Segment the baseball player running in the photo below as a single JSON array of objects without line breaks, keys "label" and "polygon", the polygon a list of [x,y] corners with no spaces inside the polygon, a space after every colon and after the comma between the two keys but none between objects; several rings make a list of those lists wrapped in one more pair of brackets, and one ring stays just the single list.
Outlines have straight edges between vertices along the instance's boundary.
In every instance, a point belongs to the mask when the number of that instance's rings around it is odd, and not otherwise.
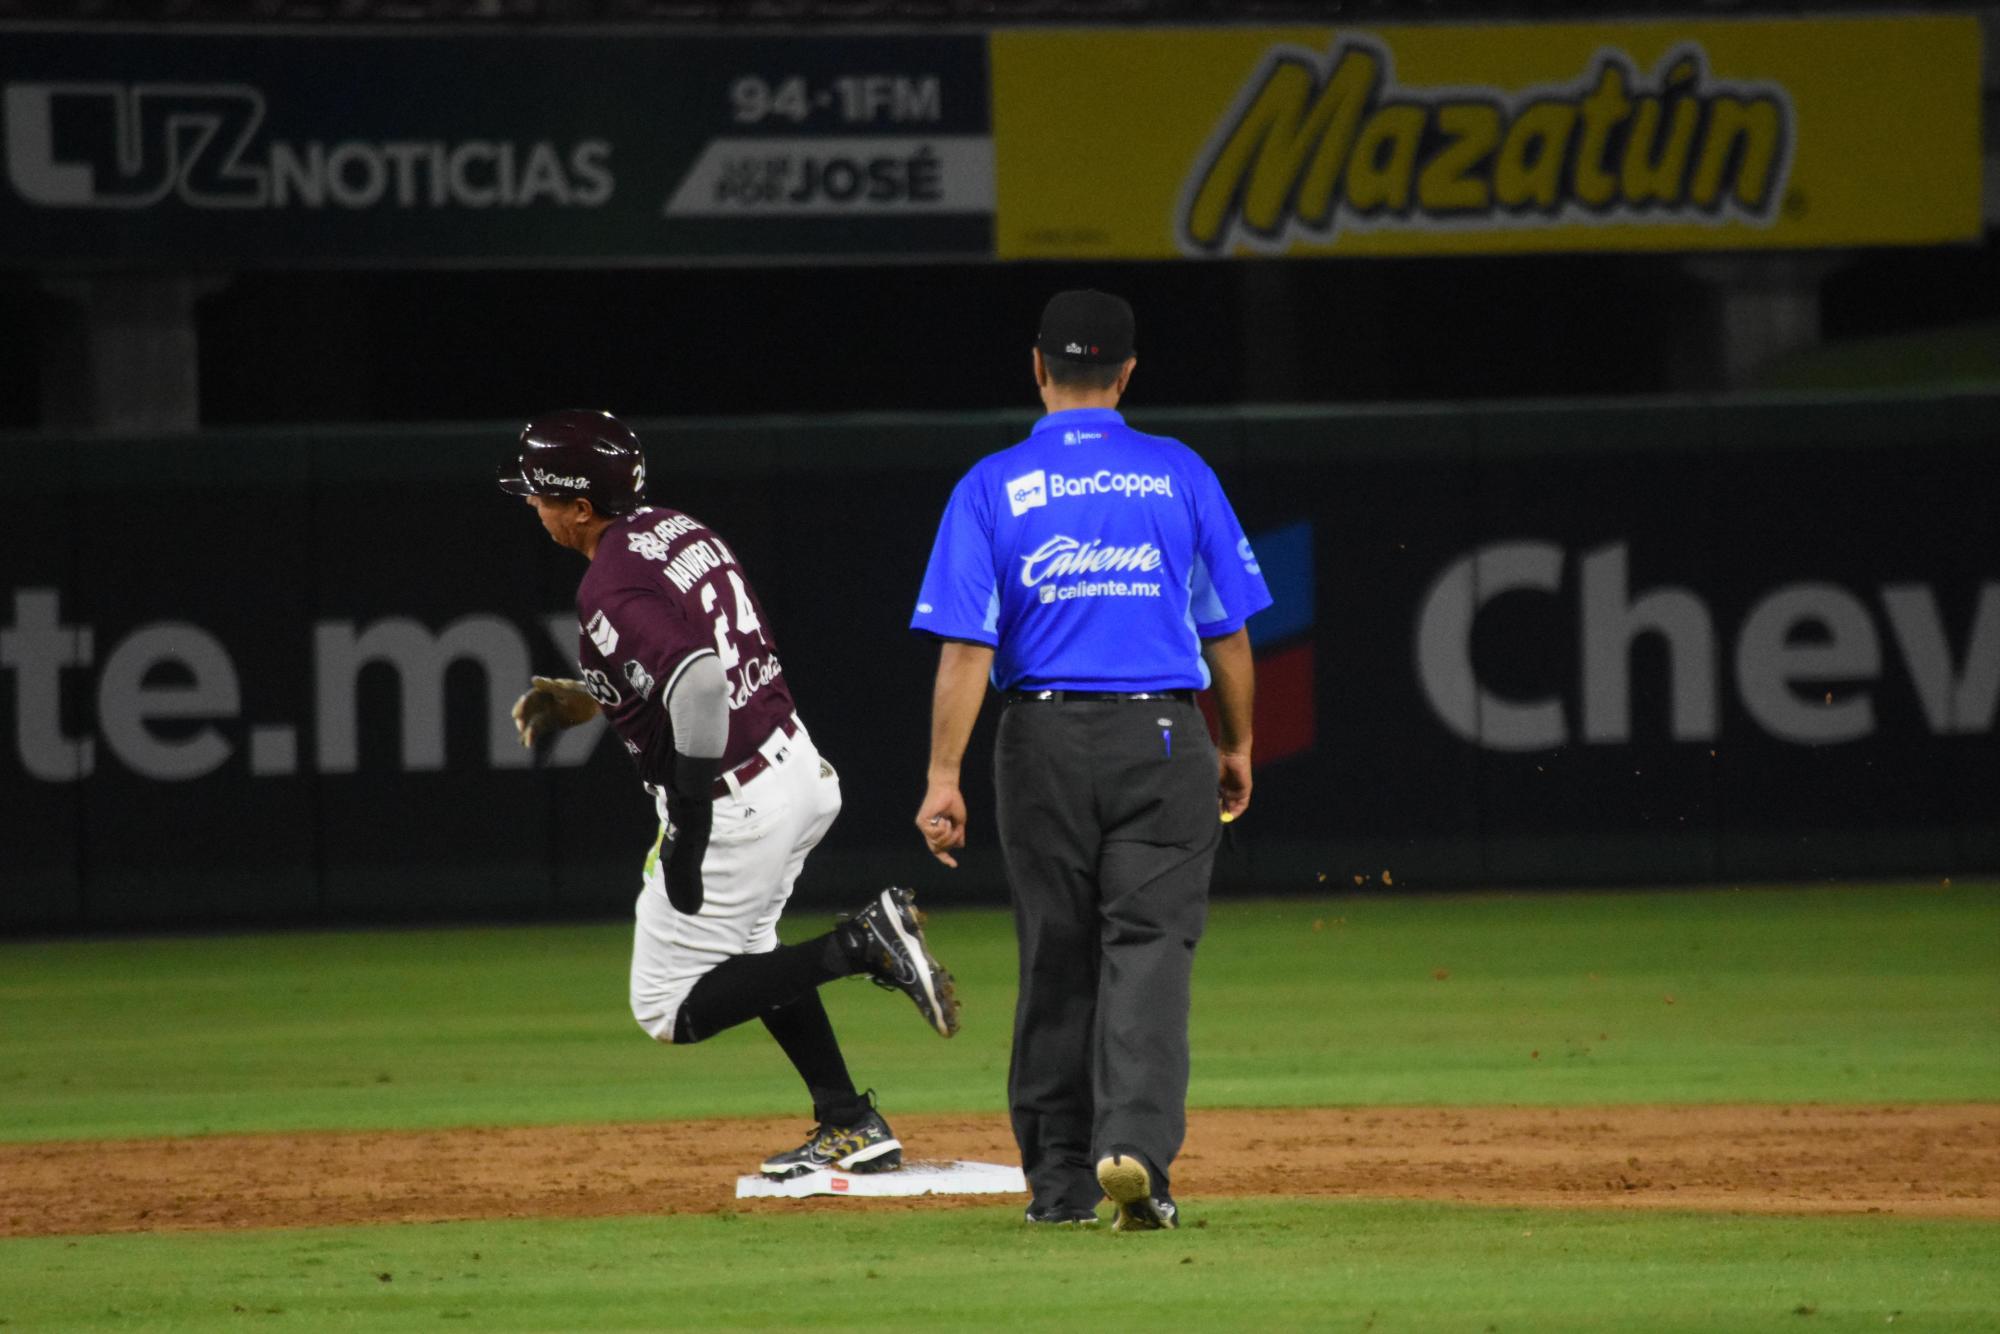
[{"label": "baseball player running", "polygon": [[795,945],[780,945],[775,927],[803,866],[841,809],[838,776],[813,745],[790,696],[769,621],[733,551],[717,533],[686,513],[645,503],[644,459],[636,435],[608,413],[566,410],[530,420],[498,478],[502,490],[525,497],[551,538],[591,562],[578,588],[580,682],[537,677],[512,710],[523,744],[531,747],[602,712],[634,760],[662,821],[637,899],[629,1001],[638,1024],[659,1043],[694,1044],[753,1017],[761,1020],[808,1085],[816,1128],[803,1145],[770,1156],[760,1170],[780,1178],[829,1167],[872,1173],[901,1165],[901,1145],[868,1094],[857,1091],[816,988],[834,978],[863,974],[910,997],[928,1024],[948,1038],[958,1030],[958,1007],[950,976],[929,953],[912,891],[891,887],[823,936]]}]

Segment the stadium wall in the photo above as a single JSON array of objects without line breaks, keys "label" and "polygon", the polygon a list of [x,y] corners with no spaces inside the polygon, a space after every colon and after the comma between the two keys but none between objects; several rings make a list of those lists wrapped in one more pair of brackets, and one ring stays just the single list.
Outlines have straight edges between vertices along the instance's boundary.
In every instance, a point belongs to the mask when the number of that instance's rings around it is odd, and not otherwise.
[{"label": "stadium wall", "polygon": [[[1329,883],[1430,887],[1929,876],[2000,870],[2000,532],[1990,519],[2000,391],[1919,397],[1776,398],[1363,410],[1134,411],[1139,426],[1184,438],[1219,469],[1279,602],[1251,624],[1260,663],[1258,788],[1217,873],[1221,892],[1310,892]],[[572,591],[582,566],[490,483],[513,428],[493,426],[211,434],[152,440],[0,438],[11,501],[0,556],[0,928],[14,932],[202,923],[592,915],[624,910],[653,831],[649,804],[601,725],[573,735],[539,768],[516,746],[505,712],[530,672],[573,671]],[[842,901],[858,882],[914,882],[936,901],[1003,896],[985,772],[991,705],[969,762],[972,850],[957,873],[930,862],[907,823],[922,788],[932,647],[905,629],[938,511],[965,466],[1020,437],[1026,414],[642,422],[656,498],[700,515],[729,535],[762,591],[803,716],[843,776],[847,808],[800,889],[806,903]]]}]

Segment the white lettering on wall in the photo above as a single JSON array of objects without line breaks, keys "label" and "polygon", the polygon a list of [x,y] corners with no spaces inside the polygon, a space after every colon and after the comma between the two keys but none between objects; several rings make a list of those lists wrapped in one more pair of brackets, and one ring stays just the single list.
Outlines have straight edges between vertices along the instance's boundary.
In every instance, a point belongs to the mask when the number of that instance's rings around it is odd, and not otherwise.
[{"label": "white lettering on wall", "polygon": [[[242,705],[236,668],[224,646],[210,633],[186,623],[161,623],[141,627],[119,643],[105,663],[98,690],[98,725],[110,749],[135,773],[154,780],[177,781],[198,778],[224,765],[231,753],[231,746],[214,726],[205,726],[178,740],[165,739],[148,725],[154,719],[202,720],[206,722],[236,718]],[[170,676],[186,676],[186,684],[152,680],[164,667]]]},{"label": "white lettering on wall", "polygon": [[351,772],[358,767],[358,686],[362,669],[377,663],[394,670],[399,683],[402,727],[401,767],[410,772],[444,768],[444,692],[447,667],[464,659],[482,668],[488,728],[488,763],[495,768],[523,768],[531,757],[518,746],[506,704],[517,691],[514,683],[526,681],[530,666],[523,638],[512,624],[491,614],[461,617],[434,634],[414,619],[382,619],[361,630],[350,622],[321,623],[315,630],[315,651],[319,768],[326,773]]},{"label": "white lettering on wall", "polygon": [[[79,736],[63,731],[65,687],[81,703],[84,682],[64,677],[96,666],[94,627],[62,622],[59,592],[51,588],[13,589],[10,618],[0,622],[0,671],[12,672],[15,750],[27,776],[43,782],[76,782],[94,774],[100,735],[112,757],[139,777],[168,782],[199,779],[238,759],[256,776],[287,777],[301,767],[297,728],[291,722],[245,719],[239,670],[226,645],[204,628],[183,622],[142,623],[118,640],[105,658],[93,692],[95,728]],[[313,626],[311,639],[317,771],[348,774],[358,770],[363,680],[393,682],[398,767],[407,772],[444,768],[446,709],[477,708],[487,731],[480,761],[490,768],[521,769],[531,758],[516,742],[507,706],[527,684],[530,656],[525,637],[513,623],[491,614],[457,618],[436,632],[409,618],[388,618],[363,625],[333,620]],[[600,717],[561,733],[545,760],[554,767],[586,764],[608,727]],[[563,660],[574,660],[576,625],[573,612],[557,612],[541,618],[538,627]],[[447,701],[447,673],[458,684],[470,673],[483,679],[475,701]]]},{"label": "white lettering on wall", "polygon": [[[1679,742],[1710,743],[1721,734],[1721,649],[1712,609],[1698,591],[1673,584],[1632,591],[1627,543],[1612,543],[1580,554],[1577,599],[1580,738],[1573,737],[1565,700],[1553,690],[1525,698],[1502,698],[1480,681],[1472,652],[1474,622],[1492,600],[1509,591],[1561,597],[1567,553],[1550,542],[1514,541],[1490,544],[1451,562],[1428,588],[1417,611],[1414,656],[1420,689],[1435,715],[1454,735],[1492,750],[1530,751],[1570,744],[1621,744],[1634,735],[1631,658],[1635,645],[1652,636],[1666,649],[1668,735]],[[1882,631],[1863,594],[1821,581],[1780,585],[1756,601],[1745,615],[1727,657],[1737,695],[1753,722],[1773,737],[1803,746],[1861,740],[1878,732],[1878,693],[1897,684],[1887,671]],[[1983,582],[1956,662],[1934,588],[1923,584],[1887,584],[1878,593],[1891,637],[1930,732],[1939,735],[1977,735],[1991,731],[2000,708],[2000,581]]]},{"label": "white lettering on wall", "polygon": [[14,670],[16,685],[15,733],[21,762],[29,776],[43,781],[62,782],[88,777],[94,768],[94,747],[90,737],[71,738],[62,733],[60,680],[63,670],[93,665],[93,630],[87,626],[67,626],[60,623],[57,592],[52,589],[18,589],[14,592],[12,625],[0,631],[0,667]]},{"label": "white lettering on wall", "polygon": [[1538,750],[1565,743],[1567,732],[1561,702],[1552,697],[1523,702],[1505,700],[1486,690],[1477,680],[1471,656],[1472,627],[1479,608],[1491,598],[1512,590],[1553,592],[1560,587],[1562,549],[1548,543],[1518,542],[1492,545],[1451,564],[1433,584],[1418,613],[1417,668],[1423,691],[1442,722],[1459,737],[1499,750]]}]

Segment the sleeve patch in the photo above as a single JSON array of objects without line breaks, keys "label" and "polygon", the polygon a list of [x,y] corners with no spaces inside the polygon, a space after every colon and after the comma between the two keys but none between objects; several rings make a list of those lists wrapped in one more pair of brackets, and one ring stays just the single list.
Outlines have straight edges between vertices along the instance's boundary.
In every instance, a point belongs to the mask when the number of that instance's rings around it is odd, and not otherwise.
[{"label": "sleeve patch", "polygon": [[634,691],[642,698],[650,697],[656,684],[654,679],[643,664],[636,660],[628,660],[622,666],[623,673]]},{"label": "sleeve patch", "polygon": [[586,632],[600,653],[608,658],[615,653],[619,640],[619,633],[609,620],[604,611],[600,609],[591,618],[585,627]]}]

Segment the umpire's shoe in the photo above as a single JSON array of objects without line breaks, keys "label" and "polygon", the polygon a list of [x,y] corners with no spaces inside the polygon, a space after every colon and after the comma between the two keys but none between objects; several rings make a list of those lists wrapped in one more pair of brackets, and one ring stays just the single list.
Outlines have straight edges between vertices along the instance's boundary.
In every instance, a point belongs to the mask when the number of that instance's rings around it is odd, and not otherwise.
[{"label": "umpire's shoe", "polygon": [[858,1174],[868,1174],[893,1170],[901,1166],[901,1144],[883,1117],[871,1106],[862,1118],[850,1125],[820,1123],[803,1146],[770,1156],[761,1164],[760,1171],[769,1178],[786,1179],[825,1169],[836,1169]]},{"label": "umpire's shoe", "polygon": [[1170,1199],[1153,1195],[1152,1174],[1143,1159],[1129,1150],[1116,1150],[1097,1161],[1096,1172],[1100,1186],[1117,1208],[1112,1225],[1113,1231],[1134,1231],[1172,1229],[1177,1227],[1177,1208]]},{"label": "umpire's shoe", "polygon": [[882,987],[901,991],[912,999],[925,1020],[944,1037],[952,1037],[959,1029],[959,1007],[951,975],[930,954],[921,928],[926,918],[914,907],[914,890],[891,887],[837,928],[843,949],[850,961]]}]

